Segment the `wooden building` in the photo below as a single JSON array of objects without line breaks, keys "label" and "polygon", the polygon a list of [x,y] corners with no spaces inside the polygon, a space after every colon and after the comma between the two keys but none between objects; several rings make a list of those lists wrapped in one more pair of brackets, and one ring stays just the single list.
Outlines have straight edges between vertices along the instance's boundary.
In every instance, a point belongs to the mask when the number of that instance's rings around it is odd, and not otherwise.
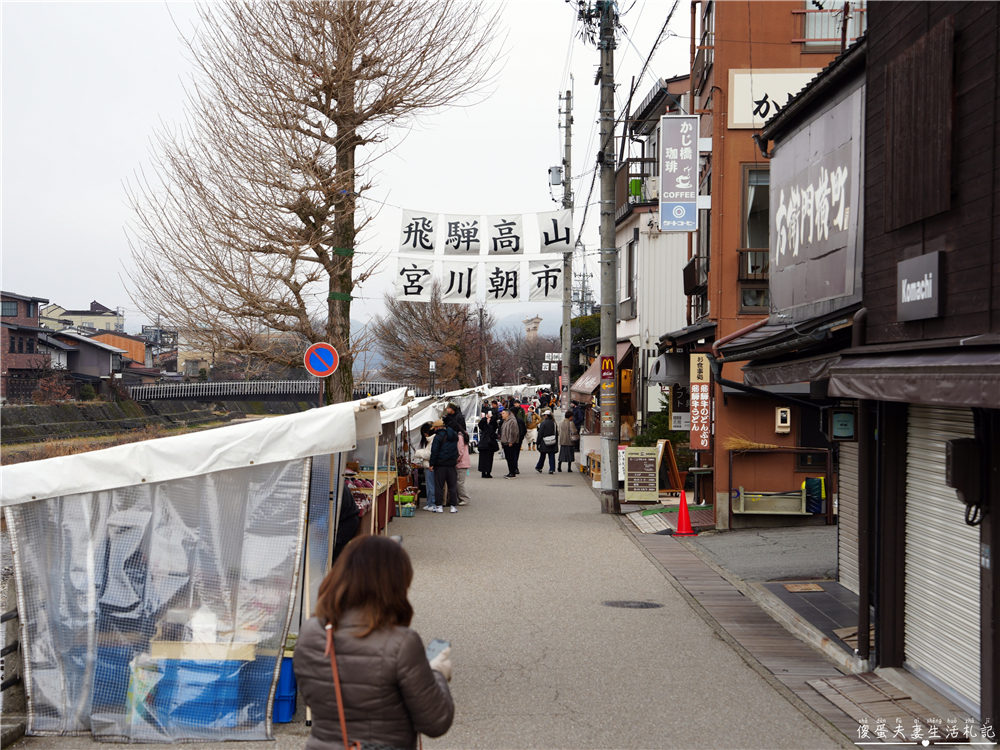
[{"label": "wooden building", "polygon": [[[825,159],[844,144],[827,138],[827,148],[802,148],[806,135],[837,132],[836,113],[860,97],[861,114],[852,125],[851,148],[861,141],[859,195],[848,180],[845,194],[855,235],[842,237],[833,246],[801,247],[797,264],[782,260],[780,243],[771,247],[771,289],[794,332],[772,330],[767,340],[731,340],[727,355],[742,356],[748,382],[806,382],[835,403],[824,412],[827,433],[841,442],[841,518],[854,524],[841,527],[841,568],[848,562],[860,600],[858,656],[872,667],[905,668],[979,720],[1000,715],[1000,595],[992,553],[1000,543],[1000,212],[1000,6],[996,3],[872,3],[866,40],[837,61],[760,134],[761,147],[772,155],[772,174],[786,174],[772,185],[772,229],[778,222],[775,189],[794,187],[797,175],[832,167]],[[809,294],[831,280],[839,285],[836,295]]]}]

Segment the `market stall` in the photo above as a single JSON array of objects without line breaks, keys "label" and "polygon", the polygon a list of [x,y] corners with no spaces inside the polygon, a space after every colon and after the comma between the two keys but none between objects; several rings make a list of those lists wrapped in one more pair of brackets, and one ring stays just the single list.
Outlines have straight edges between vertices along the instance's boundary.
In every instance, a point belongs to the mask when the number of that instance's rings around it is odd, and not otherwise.
[{"label": "market stall", "polygon": [[13,549],[27,703],[27,734],[88,734],[103,741],[270,740],[273,702],[288,633],[311,608],[329,560],[329,548],[334,535],[341,457],[362,438],[380,433],[379,401],[370,400],[92,452],[2,467],[0,495]]}]

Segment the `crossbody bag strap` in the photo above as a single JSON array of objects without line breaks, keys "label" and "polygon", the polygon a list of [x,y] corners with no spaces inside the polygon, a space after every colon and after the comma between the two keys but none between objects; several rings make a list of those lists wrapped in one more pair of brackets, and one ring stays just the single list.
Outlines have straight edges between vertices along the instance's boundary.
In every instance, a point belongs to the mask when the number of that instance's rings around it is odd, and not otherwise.
[{"label": "crossbody bag strap", "polygon": [[345,750],[350,750],[345,717],[344,712],[339,672],[336,661],[333,640],[333,628],[332,624],[325,625],[326,633],[326,648],[325,655],[330,656],[331,668],[333,677],[338,709],[340,723]]}]

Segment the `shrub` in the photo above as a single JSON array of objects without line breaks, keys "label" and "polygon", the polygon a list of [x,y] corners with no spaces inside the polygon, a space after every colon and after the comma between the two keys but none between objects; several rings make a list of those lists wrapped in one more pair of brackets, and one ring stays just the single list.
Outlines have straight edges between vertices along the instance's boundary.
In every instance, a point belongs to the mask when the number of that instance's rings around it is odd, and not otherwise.
[{"label": "shrub", "polygon": [[93,400],[97,398],[97,394],[95,390],[92,385],[88,383],[83,386],[80,391],[80,399],[84,401],[89,401]]}]

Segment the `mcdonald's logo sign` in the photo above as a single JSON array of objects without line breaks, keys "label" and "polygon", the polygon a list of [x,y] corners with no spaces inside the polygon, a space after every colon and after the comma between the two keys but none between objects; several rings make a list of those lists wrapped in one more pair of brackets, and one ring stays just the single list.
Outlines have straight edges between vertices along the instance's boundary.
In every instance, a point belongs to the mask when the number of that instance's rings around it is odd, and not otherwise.
[{"label": "mcdonald's logo sign", "polygon": [[601,376],[602,380],[613,380],[615,377],[615,362],[613,357],[601,357]]}]

